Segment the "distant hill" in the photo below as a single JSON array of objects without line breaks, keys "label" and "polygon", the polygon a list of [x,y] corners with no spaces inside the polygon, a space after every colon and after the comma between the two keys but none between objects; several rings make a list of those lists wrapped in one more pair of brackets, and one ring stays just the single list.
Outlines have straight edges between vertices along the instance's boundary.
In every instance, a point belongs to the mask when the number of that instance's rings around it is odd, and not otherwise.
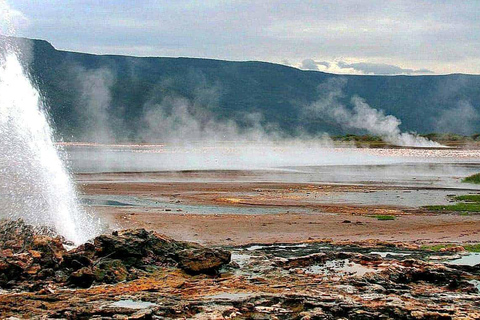
[{"label": "distant hill", "polygon": [[[337,75],[314,71],[306,71],[278,64],[251,61],[238,62],[191,58],[136,57],[112,55],[97,55],[56,50],[49,42],[41,40],[31,40],[30,55],[26,53],[24,58],[30,60],[29,68],[33,78],[47,101],[53,121],[59,134],[67,140],[81,139],[86,124],[91,125],[102,123],[91,119],[98,110],[101,117],[112,125],[115,135],[123,139],[137,139],[137,133],[141,129],[146,110],[157,104],[165,104],[165,100],[172,97],[182,99],[192,104],[189,108],[196,108],[195,114],[207,114],[219,121],[235,120],[241,128],[249,125],[248,114],[258,115],[263,126],[275,125],[283,132],[290,134],[301,132],[343,134],[349,131],[331,119],[319,117],[309,117],[304,108],[319,98],[318,86],[333,78],[341,77],[346,79],[341,100],[350,108],[349,101],[352,96],[357,95],[365,99],[370,106],[401,119],[403,130],[425,133],[442,131],[466,134],[480,131],[480,96],[480,76],[463,74],[416,76],[373,76]],[[471,105],[471,115],[462,118],[460,104]]]}]

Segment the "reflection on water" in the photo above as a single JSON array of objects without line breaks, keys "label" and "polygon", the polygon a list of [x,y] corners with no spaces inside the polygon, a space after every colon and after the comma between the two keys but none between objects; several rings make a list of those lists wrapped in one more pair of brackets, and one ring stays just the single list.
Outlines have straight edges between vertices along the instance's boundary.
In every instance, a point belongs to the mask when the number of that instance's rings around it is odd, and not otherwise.
[{"label": "reflection on water", "polygon": [[129,299],[125,300],[120,300],[115,302],[110,305],[112,307],[124,308],[133,309],[145,309],[156,306],[156,304],[155,303],[140,301],[136,301]]},{"label": "reflection on water", "polygon": [[452,260],[447,262],[448,264],[459,265],[463,265],[474,266],[480,264],[480,253],[470,253],[470,254],[462,256],[461,258]]},{"label": "reflection on water", "polygon": [[[222,144],[217,146],[169,147],[162,145],[111,145],[107,146],[85,145],[69,146],[65,148],[72,167],[77,173],[94,172],[103,174],[76,176],[82,182],[152,182],[156,183],[175,182],[266,182],[332,184],[350,184],[386,187],[385,190],[374,189],[361,192],[314,192],[306,195],[302,194],[303,200],[313,203],[329,204],[384,205],[390,206],[415,207],[427,205],[445,205],[452,201],[452,196],[480,191],[480,185],[462,183],[461,179],[474,173],[480,172],[480,150],[424,149],[388,149],[336,148],[316,147],[301,145],[279,147],[273,146]],[[185,204],[164,203],[162,199],[148,200],[150,199],[117,198],[110,196],[104,199],[84,197],[84,203],[93,205],[165,207],[175,212],[218,213],[226,213],[255,214],[285,212],[275,208],[212,206],[189,206]],[[111,175],[112,172],[122,172],[122,175]],[[392,186],[399,187],[395,189],[388,189]]]},{"label": "reflection on water", "polygon": [[330,274],[341,276],[344,275],[350,275],[358,277],[361,277],[367,273],[378,272],[378,270],[371,267],[364,266],[360,264],[352,262],[347,259],[343,260],[336,260],[328,261],[323,265],[316,265],[305,268],[305,272],[309,274],[329,275]]},{"label": "reflection on water", "polygon": [[[304,174],[306,179],[314,180],[326,174],[331,181],[332,174],[339,181],[353,177],[357,181],[367,180],[372,172],[378,179],[383,176],[403,179],[413,176],[430,180],[432,176],[459,176],[477,169],[480,162],[480,150],[380,149],[354,148],[328,148],[320,145],[296,144],[282,146],[263,144],[237,145],[233,143],[210,146],[169,147],[161,145],[129,146],[115,146],[67,145],[65,149],[75,172],[132,172],[198,170],[254,170],[277,169]],[[308,174],[314,175],[309,179]]]},{"label": "reflection on water", "polygon": [[[460,183],[461,178],[480,171],[480,150],[381,149],[329,148],[324,147],[292,149],[284,148],[262,148],[258,146],[231,146],[167,148],[161,145],[152,146],[123,146],[102,148],[89,146],[67,146],[65,149],[72,168],[75,172],[162,172],[163,174],[155,177],[157,181],[253,181],[272,182],[374,184],[421,187],[480,189],[480,186]],[[237,170],[243,170],[240,175]]]},{"label": "reflection on water", "polygon": [[266,206],[262,207],[250,206],[207,205],[205,204],[187,204],[179,202],[174,202],[167,199],[159,198],[152,199],[146,198],[136,197],[125,195],[82,195],[82,203],[87,205],[98,206],[131,207],[154,208],[161,210],[167,213],[188,214],[239,214],[243,215],[248,214],[279,214],[288,211],[292,213],[304,213],[308,209],[292,207],[272,207]]}]

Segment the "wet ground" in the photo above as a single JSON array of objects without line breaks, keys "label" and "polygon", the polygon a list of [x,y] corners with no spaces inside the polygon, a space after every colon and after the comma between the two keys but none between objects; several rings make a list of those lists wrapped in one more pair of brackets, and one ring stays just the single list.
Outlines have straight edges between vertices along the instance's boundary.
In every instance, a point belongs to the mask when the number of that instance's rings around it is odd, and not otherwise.
[{"label": "wet ground", "polygon": [[[318,204],[368,206],[382,206],[404,208],[416,208],[428,205],[445,205],[451,203],[453,196],[480,192],[480,186],[461,183],[461,179],[480,170],[480,150],[444,149],[378,149],[313,147],[299,150],[304,152],[311,151],[313,155],[307,159],[292,156],[290,152],[298,149],[267,146],[267,150],[274,153],[261,161],[254,156],[261,148],[257,146],[234,146],[225,144],[218,146],[202,146],[176,147],[160,145],[112,146],[90,145],[71,145],[66,147],[72,167],[77,173],[78,182],[85,185],[101,184],[148,185],[160,185],[190,183],[198,185],[203,183],[222,184],[258,184],[273,183],[287,185],[309,185],[358,186],[362,188],[331,188],[323,192],[317,189],[312,192],[295,194],[291,192],[289,196],[300,204],[314,205]],[[168,212],[177,212],[197,214],[256,214],[312,211],[303,207],[299,209],[295,203],[288,208],[276,208],[274,203],[260,203],[270,208],[263,208],[249,199],[258,198],[258,194],[231,192],[221,204],[209,202],[205,199],[186,197],[180,202],[169,194],[155,195],[149,198],[147,194],[131,194],[123,193],[88,193],[83,196],[83,203],[94,206],[132,206],[158,209],[162,208]],[[241,206],[233,200],[239,199],[249,206]],[[245,155],[248,151],[254,152],[249,158]],[[212,157],[220,161],[210,161]],[[191,194],[196,192],[192,187]]]},{"label": "wet ground", "polygon": [[[84,319],[90,318],[165,319],[390,319],[480,319],[480,280],[480,257],[457,248],[444,252],[423,251],[417,246],[406,243],[368,242],[313,242],[294,244],[252,244],[243,246],[223,247],[232,252],[232,262],[216,276],[190,275],[180,272],[174,268],[159,268],[149,276],[132,281],[110,285],[95,286],[88,289],[67,289],[50,285],[40,292],[0,293],[0,310],[4,316],[15,316]],[[473,267],[466,259],[477,262]]]}]

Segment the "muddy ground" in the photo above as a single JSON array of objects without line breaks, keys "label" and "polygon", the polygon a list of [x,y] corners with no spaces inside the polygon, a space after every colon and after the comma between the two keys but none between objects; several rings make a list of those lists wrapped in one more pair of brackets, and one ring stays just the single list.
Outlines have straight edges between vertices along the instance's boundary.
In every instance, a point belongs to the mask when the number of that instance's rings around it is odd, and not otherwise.
[{"label": "muddy ground", "polygon": [[[336,240],[358,240],[373,239],[422,243],[435,242],[479,242],[480,215],[442,214],[431,212],[421,208],[389,205],[361,205],[345,203],[325,203],[322,199],[333,194],[355,193],[368,195],[373,192],[388,191],[414,192],[418,190],[437,190],[433,188],[357,185],[345,185],[249,182],[157,182],[158,174],[150,173],[141,174],[114,173],[110,174],[83,174],[76,177],[85,197],[101,196],[105,199],[116,199],[117,201],[96,206],[93,211],[119,228],[142,227],[160,232],[179,240],[193,241],[213,245],[237,245],[249,243],[298,242],[330,238]],[[395,220],[377,220],[378,215],[395,215]],[[190,176],[207,173],[186,173]],[[454,189],[445,192],[455,194]],[[131,197],[136,200],[129,203]]]},{"label": "muddy ground", "polygon": [[[480,219],[479,214],[435,213],[416,206],[372,205],[323,201],[327,196],[397,192],[406,193],[418,191],[419,187],[399,187],[383,185],[344,185],[305,183],[278,183],[255,181],[201,181],[206,173],[186,172],[177,182],[158,173],[144,173],[78,174],[76,178],[84,202],[89,204],[92,212],[108,222],[111,228],[124,229],[146,228],[180,241],[192,241],[231,252],[231,261],[213,274],[191,274],[175,264],[144,265],[143,271],[132,277],[122,274],[126,280],[113,273],[116,283],[94,283],[88,288],[79,288],[52,278],[35,280],[34,286],[16,287],[14,282],[6,283],[0,293],[0,318],[73,319],[377,319],[480,319],[480,255],[466,251],[466,246],[479,243]],[[438,243],[453,243],[458,244],[437,252],[423,247]],[[104,262],[101,258],[88,267],[94,269]],[[393,220],[378,220],[378,215],[393,216]],[[26,252],[16,252],[13,256],[24,257]],[[149,261],[159,261],[149,252]],[[422,192],[437,189],[420,188]],[[65,264],[60,256],[59,266]],[[117,253],[117,259],[122,259],[122,254]],[[446,190],[455,194],[458,190]]]}]

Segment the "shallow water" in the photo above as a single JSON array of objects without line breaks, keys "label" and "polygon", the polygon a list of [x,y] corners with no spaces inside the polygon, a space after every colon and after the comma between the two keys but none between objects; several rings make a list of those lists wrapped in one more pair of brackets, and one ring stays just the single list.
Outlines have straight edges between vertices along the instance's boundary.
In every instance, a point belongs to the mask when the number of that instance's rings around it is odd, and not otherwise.
[{"label": "shallow water", "polygon": [[305,272],[309,274],[317,274],[321,275],[324,274],[326,275],[333,274],[340,276],[345,275],[352,275],[357,277],[361,277],[367,273],[373,273],[378,272],[376,269],[352,262],[347,259],[343,260],[336,260],[328,261],[323,265],[316,265],[305,268]]},{"label": "shallow water", "polygon": [[386,258],[387,256],[402,257],[410,256],[412,254],[408,253],[405,253],[389,251],[373,251],[369,253],[371,254],[375,254],[381,256],[382,258]]},{"label": "shallow water", "polygon": [[[347,148],[313,148],[301,149],[302,153],[295,153],[296,149],[271,149],[257,145],[254,150],[233,144],[205,147],[127,146],[66,146],[65,149],[72,168],[75,172],[162,172],[166,174],[154,177],[158,181],[247,181],[313,183],[378,184],[420,187],[463,188],[480,189],[480,186],[461,184],[461,178],[480,171],[480,150],[387,149]],[[243,170],[240,175],[234,170]],[[262,150],[262,154],[256,154],[257,150]]]},{"label": "shallow water", "polygon": [[[377,205],[413,208],[429,205],[446,205],[452,202],[452,196],[480,192],[480,185],[462,183],[461,179],[474,173],[480,172],[480,150],[381,149],[329,148],[318,148],[313,150],[311,157],[298,159],[290,154],[280,152],[276,149],[272,155],[264,154],[265,159],[257,163],[243,154],[251,149],[224,144],[219,146],[201,147],[167,147],[159,145],[133,146],[66,146],[72,168],[78,173],[85,172],[151,172],[145,174],[103,175],[81,176],[81,182],[152,182],[156,183],[179,182],[268,182],[358,185],[384,187],[388,190],[373,190],[361,192],[352,191],[344,192],[313,192],[299,195],[300,201],[322,204]],[[115,196],[83,197],[83,204],[106,206],[139,206],[161,208],[173,212],[212,214],[255,214],[295,212],[306,212],[308,209],[248,206],[234,206],[194,205],[172,202],[167,199],[145,199]],[[213,161],[211,157],[217,157],[217,161]]]},{"label": "shallow water", "polygon": [[126,300],[120,300],[115,302],[110,305],[111,307],[115,307],[133,309],[146,309],[157,305],[155,303],[140,301],[136,301],[129,299]]},{"label": "shallow water", "polygon": [[187,214],[253,214],[277,214],[289,212],[292,213],[303,213],[309,211],[307,208],[285,207],[280,208],[276,207],[260,206],[238,206],[218,205],[192,204],[187,204],[167,199],[158,198],[154,199],[134,197],[126,195],[82,195],[82,203],[93,206],[133,207],[154,208],[162,210],[168,213]]},{"label": "shallow water", "polygon": [[480,253],[470,253],[470,254],[462,256],[461,258],[452,260],[447,262],[447,264],[459,265],[463,265],[474,266],[478,264],[480,264]]},{"label": "shallow water", "polygon": [[405,207],[417,207],[431,205],[447,205],[453,202],[453,196],[463,195],[472,193],[470,191],[456,190],[419,189],[407,190],[385,190],[362,192],[332,192],[316,196],[313,200],[318,203],[350,204],[365,205],[381,205]]}]

